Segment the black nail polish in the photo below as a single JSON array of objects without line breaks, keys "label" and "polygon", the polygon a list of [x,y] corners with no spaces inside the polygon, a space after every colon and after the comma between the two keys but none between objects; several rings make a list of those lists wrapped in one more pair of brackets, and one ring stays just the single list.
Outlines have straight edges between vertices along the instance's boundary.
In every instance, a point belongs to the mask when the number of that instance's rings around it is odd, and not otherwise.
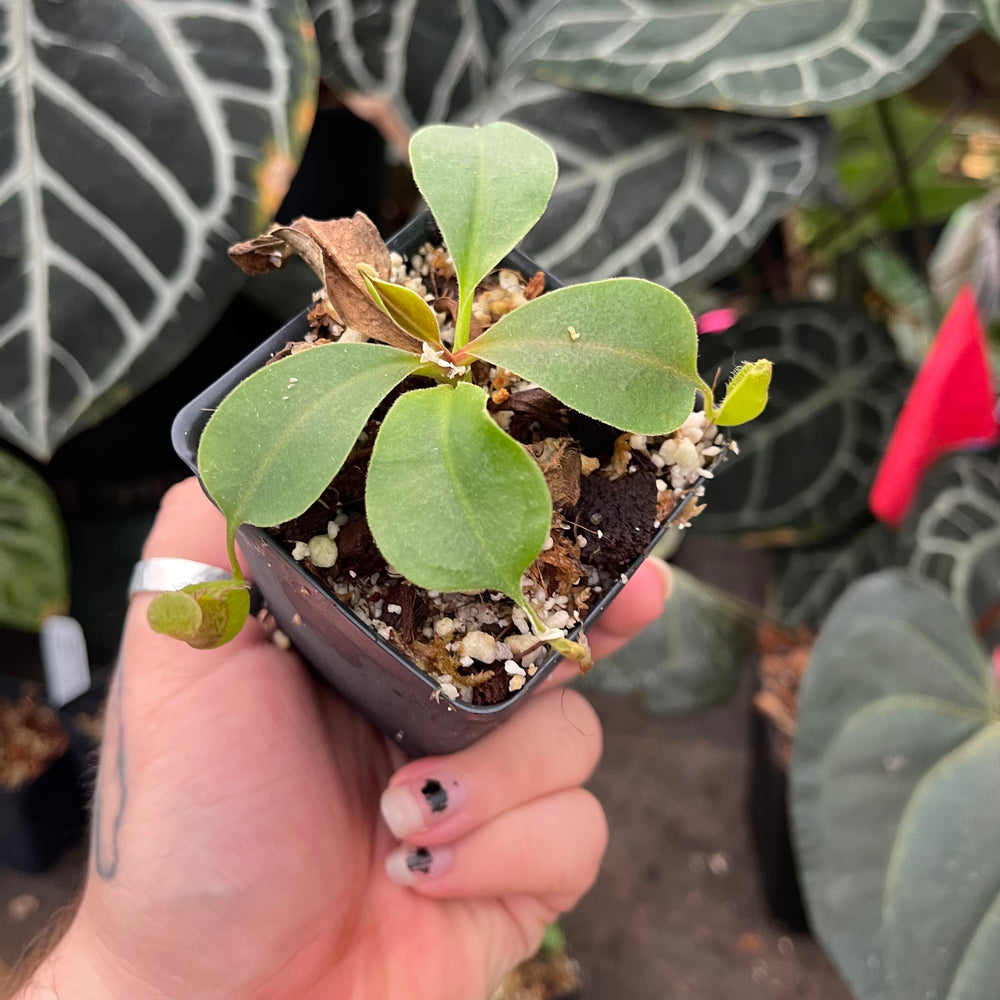
[{"label": "black nail polish", "polygon": [[407,856],[406,861],[407,868],[413,872],[417,872],[427,875],[430,870],[432,862],[432,855],[428,849],[421,847],[416,849]]},{"label": "black nail polish", "polygon": [[428,779],[422,788],[422,792],[429,806],[432,813],[439,813],[444,811],[448,804],[448,795],[446,790],[439,781],[432,779]]}]

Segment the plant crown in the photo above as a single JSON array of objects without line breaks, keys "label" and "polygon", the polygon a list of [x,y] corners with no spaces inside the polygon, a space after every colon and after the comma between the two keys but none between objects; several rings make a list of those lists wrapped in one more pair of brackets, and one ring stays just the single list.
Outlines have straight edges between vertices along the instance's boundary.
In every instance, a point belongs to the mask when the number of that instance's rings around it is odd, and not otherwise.
[{"label": "plant crown", "polygon": [[[199,475],[226,519],[233,580],[207,592],[202,584],[155,600],[149,616],[153,628],[203,647],[229,641],[246,618],[245,586],[235,554],[235,533],[243,522],[267,528],[300,515],[317,500],[348,458],[373,411],[409,375],[427,376],[439,384],[401,394],[387,412],[372,449],[364,500],[371,533],[386,560],[416,586],[439,591],[502,591],[524,609],[538,634],[565,655],[586,659],[585,647],[547,632],[521,591],[521,577],[547,542],[552,512],[551,498],[539,465],[487,412],[487,392],[471,382],[470,367],[477,359],[508,369],[584,415],[633,433],[662,436],[683,424],[699,391],[710,419],[725,426],[756,418],[766,402],[771,362],[746,363],[735,374],[718,409],[711,389],[697,373],[697,333],[692,315],[675,294],[648,280],[617,278],[562,288],[523,303],[473,338],[471,318],[475,289],[540,219],[556,181],[557,161],[546,143],[517,126],[499,122],[483,127],[429,126],[417,131],[409,144],[413,173],[454,262],[459,291],[453,344],[442,343],[436,314],[418,294],[389,280],[387,252],[364,216],[322,224],[303,220],[232,249],[231,254],[248,272],[279,266],[292,251],[303,257],[325,282],[329,300],[346,324],[383,343],[329,343],[275,361],[248,377],[223,400],[205,427],[198,450]],[[257,263],[247,265],[237,256],[242,247]]]}]

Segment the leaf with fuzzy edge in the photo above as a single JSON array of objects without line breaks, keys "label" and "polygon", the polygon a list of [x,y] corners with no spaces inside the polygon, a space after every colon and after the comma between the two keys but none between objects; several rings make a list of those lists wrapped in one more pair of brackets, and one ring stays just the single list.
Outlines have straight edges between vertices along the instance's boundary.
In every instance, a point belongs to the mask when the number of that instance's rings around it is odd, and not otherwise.
[{"label": "leaf with fuzzy edge", "polygon": [[460,293],[455,346],[462,347],[467,340],[472,301],[477,285],[520,241],[543,214],[556,180],[557,168],[554,152],[545,142],[520,127],[500,121],[484,127],[437,125],[425,127],[413,135],[409,147],[414,179],[429,206],[454,262]]},{"label": "leaf with fuzzy edge", "polygon": [[749,422],[760,416],[766,406],[773,365],[768,360],[759,360],[754,362],[747,362],[738,369],[727,385],[724,399],[717,412],[713,414],[713,422],[720,426],[735,426]]},{"label": "leaf with fuzzy edge", "polygon": [[502,431],[487,413],[485,391],[467,383],[412,391],[401,396],[386,415],[374,447],[368,471],[366,505],[369,524],[379,550],[391,565],[417,586],[437,591],[502,591],[523,606],[520,578],[542,548],[550,530],[552,502],[541,471],[523,447]]},{"label": "leaf with fuzzy edge", "polygon": [[270,364],[251,375],[223,400],[202,433],[198,453],[198,471],[207,491],[226,516],[231,536],[244,521],[260,526],[276,525],[299,515],[318,498],[345,461],[374,408],[397,385],[420,366],[418,357],[385,345],[333,343],[312,348]]},{"label": "leaf with fuzzy edge", "polygon": [[646,434],[663,434],[678,428],[692,411],[695,388],[701,384],[696,370],[697,336],[694,320],[681,300],[665,288],[640,279],[621,278],[558,289],[525,304],[505,316],[468,346],[468,353],[508,369],[546,389],[559,400],[586,415],[621,429]]}]

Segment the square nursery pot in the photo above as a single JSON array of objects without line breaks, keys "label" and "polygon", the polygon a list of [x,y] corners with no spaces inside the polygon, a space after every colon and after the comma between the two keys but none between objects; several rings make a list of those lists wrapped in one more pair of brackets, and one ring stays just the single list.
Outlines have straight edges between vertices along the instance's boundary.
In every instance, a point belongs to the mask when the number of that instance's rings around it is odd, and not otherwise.
[{"label": "square nursery pot", "polygon": [[[0,863],[28,873],[40,873],[47,869],[66,845],[81,833],[84,823],[84,808],[75,761],[67,740],[67,747],[36,778],[14,789],[0,789]],[[19,680],[0,678],[0,700],[17,700],[30,686]]]},{"label": "square nursery pot", "polygon": [[[442,697],[438,684],[367,627],[350,610],[339,602],[266,531],[245,524],[237,535],[256,590],[282,630],[311,667],[410,756],[451,753],[464,748],[488,733],[524,702],[561,659],[557,654],[549,655],[522,689],[498,705],[478,706]],[[198,441],[212,411],[237,384],[258,369],[289,342],[302,340],[308,331],[306,309],[183,408],[173,423],[172,438],[177,453],[196,473]],[[388,248],[408,258],[427,242],[440,244],[440,235],[429,213],[414,220],[388,241]],[[588,613],[582,627],[585,631],[592,626],[623,587],[620,579]],[[529,277],[540,270],[527,256],[515,249],[501,264]],[[650,551],[687,504],[682,501],[661,526],[646,552]],[[621,568],[624,580],[631,576],[644,556]],[[546,274],[546,291],[560,287],[561,282]]]}]

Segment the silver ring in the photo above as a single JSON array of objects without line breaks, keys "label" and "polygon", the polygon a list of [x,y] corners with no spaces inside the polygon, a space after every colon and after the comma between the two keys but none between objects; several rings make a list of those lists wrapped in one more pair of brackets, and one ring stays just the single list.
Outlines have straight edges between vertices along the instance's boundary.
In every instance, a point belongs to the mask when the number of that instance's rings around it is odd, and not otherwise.
[{"label": "silver ring", "polygon": [[188,585],[231,578],[231,572],[208,564],[181,558],[155,557],[139,561],[135,566],[128,585],[128,597],[143,592],[154,592],[178,590]]}]

